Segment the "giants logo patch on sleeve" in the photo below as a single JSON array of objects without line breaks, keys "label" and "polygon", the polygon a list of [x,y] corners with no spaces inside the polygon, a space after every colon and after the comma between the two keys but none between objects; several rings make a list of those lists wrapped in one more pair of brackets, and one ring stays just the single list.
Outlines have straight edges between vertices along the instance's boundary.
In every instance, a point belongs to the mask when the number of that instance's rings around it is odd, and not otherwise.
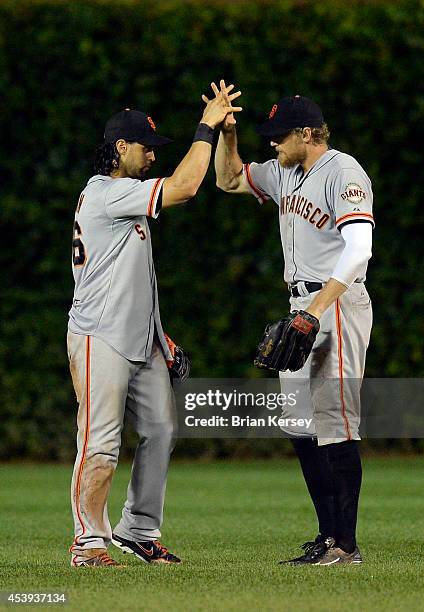
[{"label": "giants logo patch on sleeve", "polygon": [[360,185],[353,183],[349,183],[345,188],[344,192],[340,195],[343,200],[351,202],[353,204],[358,204],[367,198],[366,194]]}]

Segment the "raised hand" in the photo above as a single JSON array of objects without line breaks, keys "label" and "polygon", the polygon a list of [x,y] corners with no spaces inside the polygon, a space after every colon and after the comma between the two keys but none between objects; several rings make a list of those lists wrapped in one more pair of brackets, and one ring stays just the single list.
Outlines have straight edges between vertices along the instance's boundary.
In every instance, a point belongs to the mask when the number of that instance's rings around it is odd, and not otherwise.
[{"label": "raised hand", "polygon": [[231,130],[236,123],[236,120],[234,116],[234,112],[240,112],[243,107],[233,107],[231,103],[235,99],[241,95],[241,91],[230,93],[234,88],[234,84],[226,85],[224,80],[220,79],[220,90],[214,82],[211,83],[211,87],[215,95],[215,100],[210,100],[206,95],[202,95],[202,99],[207,105],[205,110],[206,112],[208,105],[218,100],[220,100],[226,105],[227,111],[221,122],[221,128],[225,131]]}]

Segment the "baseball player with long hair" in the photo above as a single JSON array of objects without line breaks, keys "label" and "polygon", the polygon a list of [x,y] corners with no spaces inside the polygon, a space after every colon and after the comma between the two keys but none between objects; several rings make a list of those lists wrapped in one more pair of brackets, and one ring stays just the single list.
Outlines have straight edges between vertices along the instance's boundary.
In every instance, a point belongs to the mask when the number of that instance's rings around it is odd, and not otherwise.
[{"label": "baseball player with long hair", "polygon": [[[146,178],[155,159],[154,148],[172,142],[157,133],[152,119],[141,111],[126,109],[114,115],[106,124],[103,144],[98,148],[95,163],[96,174],[90,179],[80,195],[75,215],[72,263],[75,287],[68,328],[68,354],[73,382],[79,404],[78,417],[77,453],[72,480],[72,508],[76,536],[70,550],[72,566],[113,567],[119,565],[106,552],[110,543],[148,563],[179,563],[180,559],[165,548],[159,540],[169,459],[175,442],[176,426],[174,401],[168,368],[175,360],[175,346],[162,329],[148,220],[157,218],[162,209],[185,202],[194,196],[202,183],[210,162],[214,129],[225,118],[232,100],[239,96],[230,87],[206,106],[189,150],[171,176],[164,178]],[[112,532],[107,511],[107,501],[112,478],[117,464],[125,413],[130,418],[140,441],[136,450],[126,500],[120,520]]]},{"label": "baseball player with long hair", "polygon": [[[304,554],[287,562],[298,565],[309,564],[325,565],[362,563],[362,558],[356,542],[356,523],[362,472],[358,447],[360,411],[359,393],[372,324],[371,302],[364,284],[368,261],[371,256],[373,220],[371,181],[354,157],[328,147],[329,132],[319,106],[310,99],[298,95],[284,98],[274,105],[268,118],[257,131],[268,140],[276,156],[265,163],[243,163],[238,151],[235,118],[230,113],[222,124],[215,159],[217,185],[229,194],[253,194],[261,204],[273,199],[277,207],[285,263],[284,278],[289,290],[291,311],[298,313],[290,329],[290,361],[302,363],[299,347],[306,343],[296,339],[315,329],[318,333],[308,358],[299,371],[279,373],[283,388],[294,385],[307,390],[307,399],[283,417],[311,417],[315,429],[296,428],[287,430],[299,459],[306,483],[317,513],[319,533],[315,540],[303,544]],[[212,85],[215,96],[225,95],[225,82],[221,80],[220,87]],[[260,357],[266,360],[270,344]]]}]

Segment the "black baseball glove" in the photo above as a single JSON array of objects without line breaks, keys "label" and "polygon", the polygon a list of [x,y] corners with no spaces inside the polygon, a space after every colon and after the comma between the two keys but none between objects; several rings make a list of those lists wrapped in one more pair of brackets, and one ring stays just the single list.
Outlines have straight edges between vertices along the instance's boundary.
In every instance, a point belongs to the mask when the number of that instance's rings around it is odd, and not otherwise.
[{"label": "black baseball glove", "polygon": [[170,376],[172,380],[176,378],[180,379],[183,383],[189,376],[191,367],[191,363],[189,355],[180,347],[175,344],[167,334],[164,335],[172,356],[172,360],[167,360],[168,367]]},{"label": "black baseball glove", "polygon": [[182,382],[186,380],[189,376],[191,367],[191,362],[188,354],[184,352],[181,347],[176,346],[174,354],[174,359],[172,364],[169,368],[171,378],[179,378]]},{"label": "black baseball glove", "polygon": [[267,326],[262,339],[259,345],[254,363],[255,367],[281,371],[289,370],[294,371],[300,370],[304,365],[311,351],[320,327],[318,319],[304,310],[290,312],[288,316],[273,324]]}]

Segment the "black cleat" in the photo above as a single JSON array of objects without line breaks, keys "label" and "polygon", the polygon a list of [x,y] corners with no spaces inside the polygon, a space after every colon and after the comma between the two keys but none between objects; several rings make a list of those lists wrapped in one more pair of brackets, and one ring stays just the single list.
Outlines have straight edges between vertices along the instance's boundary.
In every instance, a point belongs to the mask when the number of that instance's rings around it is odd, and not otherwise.
[{"label": "black cleat", "polygon": [[114,534],[112,534],[112,543],[125,553],[133,554],[142,561],[149,564],[176,564],[181,563],[181,559],[171,553],[158,540],[150,541],[152,540],[136,542],[128,540]]},{"label": "black cleat", "polygon": [[280,564],[302,565],[311,564],[315,564],[326,554],[327,550],[334,546],[335,542],[333,538],[325,538],[319,533],[315,540],[307,542],[300,547],[305,551],[303,555],[292,559],[280,561]]}]

